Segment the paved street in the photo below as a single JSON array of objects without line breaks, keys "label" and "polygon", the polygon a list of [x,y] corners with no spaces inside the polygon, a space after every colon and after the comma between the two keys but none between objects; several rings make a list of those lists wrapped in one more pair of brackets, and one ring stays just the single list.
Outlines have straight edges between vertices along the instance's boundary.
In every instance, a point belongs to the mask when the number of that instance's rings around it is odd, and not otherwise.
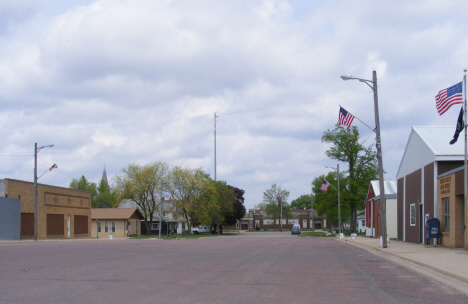
[{"label": "paved street", "polygon": [[468,303],[467,296],[366,250],[329,238],[299,238],[286,233],[250,233],[245,235],[185,240],[85,240],[38,242],[0,243],[0,303],[259,303]]}]

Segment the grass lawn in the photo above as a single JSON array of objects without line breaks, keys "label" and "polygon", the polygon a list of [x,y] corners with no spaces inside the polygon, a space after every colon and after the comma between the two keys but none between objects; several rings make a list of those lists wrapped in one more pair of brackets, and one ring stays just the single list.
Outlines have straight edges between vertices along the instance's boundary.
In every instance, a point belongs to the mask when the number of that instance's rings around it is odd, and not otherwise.
[{"label": "grass lawn", "polygon": [[[223,233],[222,235],[218,234],[212,235],[214,234],[208,233],[202,233],[200,234],[174,234],[169,237],[165,236],[167,235],[163,235],[162,234],[161,239],[195,239],[207,237],[211,237],[228,236],[237,235],[237,233]],[[145,235],[140,235],[142,236],[134,236],[130,238],[133,239],[158,239],[160,235],[153,235],[149,236]]]},{"label": "grass lawn", "polygon": [[331,234],[327,236],[327,232],[328,233],[330,232],[316,231],[318,232],[312,231],[304,231],[299,235],[297,236],[302,237],[334,237],[336,236],[335,233],[331,233]]}]

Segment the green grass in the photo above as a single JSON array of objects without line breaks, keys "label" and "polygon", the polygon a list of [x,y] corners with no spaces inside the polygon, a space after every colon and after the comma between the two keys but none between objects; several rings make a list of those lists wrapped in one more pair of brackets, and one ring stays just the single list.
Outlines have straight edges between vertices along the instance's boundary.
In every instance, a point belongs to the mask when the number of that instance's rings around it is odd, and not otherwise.
[{"label": "green grass", "polygon": [[334,237],[336,236],[335,233],[330,234],[332,235],[327,236],[327,232],[321,232],[323,231],[318,232],[312,231],[304,231],[299,235],[297,236],[302,237]]},{"label": "green grass", "polygon": [[[211,237],[228,236],[237,235],[237,233],[223,233],[222,235],[218,234],[213,235],[213,234],[209,233],[193,234],[188,235],[190,234],[183,233],[185,234],[174,234],[169,237],[165,235],[161,235],[161,239],[165,239],[169,240],[169,239],[173,240],[178,239],[195,239],[207,237]],[[134,236],[130,238],[133,239],[158,239],[160,235],[153,235],[149,236],[145,235],[140,235],[142,236]]]}]

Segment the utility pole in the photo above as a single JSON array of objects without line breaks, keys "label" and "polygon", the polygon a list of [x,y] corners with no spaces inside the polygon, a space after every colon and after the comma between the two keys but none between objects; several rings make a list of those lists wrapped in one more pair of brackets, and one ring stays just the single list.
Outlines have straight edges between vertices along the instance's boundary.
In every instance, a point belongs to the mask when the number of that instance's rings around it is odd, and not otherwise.
[{"label": "utility pole", "polygon": [[37,143],[35,143],[34,156],[34,241],[37,241],[37,154],[38,150],[37,147]]},{"label": "utility pole", "polygon": [[[373,91],[374,95],[374,105],[375,123],[376,143],[378,163],[379,182],[380,194],[380,208],[381,214],[382,236],[383,241],[382,244],[383,248],[387,248],[387,236],[386,213],[386,202],[384,184],[383,168],[382,155],[381,140],[380,129],[379,114],[378,103],[378,93],[377,78],[376,71],[373,71],[373,80],[368,80],[351,76],[341,76],[342,79],[346,81],[349,80],[358,80],[364,83],[370,87]],[[372,83],[372,86],[369,84]],[[466,137],[466,131],[465,134]]]},{"label": "utility pole", "polygon": [[339,233],[343,232],[342,231],[341,226],[341,215],[340,198],[340,177],[339,168],[339,164],[337,164],[337,182],[338,204],[338,213],[339,229]]},{"label": "utility pole", "polygon": [[218,116],[215,111],[214,116],[214,181],[217,181],[216,164],[216,119]]}]

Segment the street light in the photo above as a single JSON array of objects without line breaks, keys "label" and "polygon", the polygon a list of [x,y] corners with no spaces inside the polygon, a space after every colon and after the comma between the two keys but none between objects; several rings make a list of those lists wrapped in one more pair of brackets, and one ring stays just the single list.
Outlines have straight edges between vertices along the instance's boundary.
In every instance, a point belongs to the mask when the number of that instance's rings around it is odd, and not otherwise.
[{"label": "street light", "polygon": [[379,113],[378,106],[377,79],[376,71],[373,71],[373,80],[369,80],[358,78],[351,76],[340,76],[344,80],[358,80],[366,84],[373,90],[374,96],[374,106],[375,122],[376,142],[378,162],[379,183],[380,193],[380,205],[382,228],[382,237],[383,241],[382,244],[383,248],[387,248],[387,239],[386,216],[386,203],[384,187],[383,167],[382,160],[381,138],[380,133]]},{"label": "street light", "polygon": [[52,147],[55,145],[48,145],[40,147],[37,147],[37,143],[35,143],[34,160],[34,241],[37,241],[37,178],[37,153],[42,149],[48,147]]},{"label": "street light", "polygon": [[340,182],[339,169],[339,165],[338,163],[336,168],[327,166],[324,167],[329,168],[335,170],[337,173],[337,183],[338,201],[338,217],[339,233],[341,233],[341,218],[340,201]]}]

